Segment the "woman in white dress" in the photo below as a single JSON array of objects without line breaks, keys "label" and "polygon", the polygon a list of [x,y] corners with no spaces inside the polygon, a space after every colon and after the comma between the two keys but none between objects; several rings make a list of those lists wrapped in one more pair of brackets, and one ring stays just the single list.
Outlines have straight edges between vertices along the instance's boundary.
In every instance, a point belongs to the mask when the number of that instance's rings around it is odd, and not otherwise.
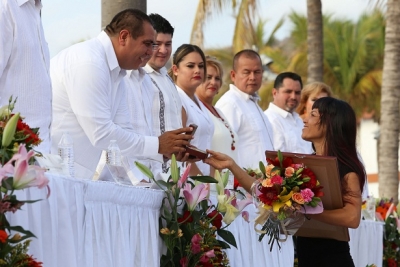
[{"label": "woman in white dress", "polygon": [[[206,73],[205,65],[206,60],[203,52],[198,46],[189,44],[182,44],[176,51],[173,56],[173,64],[169,72],[177,87],[177,89],[182,101],[182,126],[188,126],[195,123],[198,127],[194,135],[194,139],[191,140],[191,145],[205,151],[211,147],[211,141],[214,131],[214,125],[207,111],[207,109],[195,94],[196,89],[204,80]],[[198,160],[195,164],[192,164],[190,175],[210,175],[210,166]]]},{"label": "woman in white dress", "polygon": [[[229,124],[222,112],[215,107],[214,108],[213,102],[214,98],[219,91],[222,85],[223,71],[222,65],[216,58],[207,56],[206,59],[206,71],[207,73],[205,81],[196,89],[196,94],[199,99],[207,109],[207,111],[213,122],[214,126],[214,133],[212,137],[211,148],[212,150],[224,153],[237,160],[237,153],[236,146],[238,141],[238,137]],[[233,177],[231,177],[229,181],[228,188],[233,189]],[[214,171],[212,167],[210,176],[214,176]]]}]

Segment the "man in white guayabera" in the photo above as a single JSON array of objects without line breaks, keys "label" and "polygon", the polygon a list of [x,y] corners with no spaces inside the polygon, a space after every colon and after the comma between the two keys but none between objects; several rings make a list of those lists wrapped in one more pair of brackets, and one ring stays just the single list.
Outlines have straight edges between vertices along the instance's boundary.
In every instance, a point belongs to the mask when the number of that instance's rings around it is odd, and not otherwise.
[{"label": "man in white guayabera", "polygon": [[300,102],[302,83],[301,77],[295,73],[289,72],[283,72],[276,77],[273,90],[272,89],[273,101],[269,105],[268,109],[264,112],[272,125],[274,146],[275,150],[279,150],[283,152],[290,152],[295,153],[310,154],[313,152],[311,143],[302,139],[302,131],[304,124],[298,113],[295,111]]},{"label": "man in white guayabera", "polygon": [[141,156],[154,159],[162,162],[163,156],[171,157],[172,153],[183,152],[191,136],[183,133],[191,131],[191,127],[182,128],[174,131],[169,131],[157,137],[138,134],[133,129],[126,97],[126,88],[123,78],[126,74],[126,70],[138,69],[146,57],[153,52],[155,32],[150,19],[145,13],[134,9],[126,9],[117,14],[106,28],[97,37],[82,43],[76,44],[62,51],[52,59],[50,72],[53,85],[53,100],[52,151],[55,152],[63,131],[68,130],[74,140],[75,162],[76,177],[89,179],[93,176],[102,151],[106,150],[111,140],[116,140],[120,148],[122,156]]},{"label": "man in white guayabera", "polygon": [[[158,14],[150,14],[149,16],[153,23],[154,28],[156,31],[156,41],[157,47],[144,69],[150,78],[154,91],[152,106],[152,113],[153,133],[158,136],[165,132],[177,129],[182,128],[182,103],[176,87],[174,83],[168,74],[165,66],[170,58],[172,51],[172,41],[174,29],[169,22],[165,18]],[[153,162],[152,169],[158,173],[160,169],[164,174],[166,172],[169,166],[168,162],[161,164],[157,162]]]},{"label": "man in white guayabera", "polygon": [[258,168],[260,160],[265,163],[265,150],[273,150],[273,141],[272,128],[267,118],[258,104],[259,97],[257,93],[261,86],[263,70],[260,57],[258,53],[252,50],[242,50],[236,54],[233,60],[233,69],[231,72],[231,79],[234,84],[230,84],[230,88],[218,101],[216,105],[223,113],[238,136],[240,141],[237,143],[238,159],[238,165],[245,168]]},{"label": "man in white guayabera", "polygon": [[14,98],[18,97],[14,110],[14,112],[20,112],[25,118],[25,122],[30,126],[34,128],[40,127],[39,136],[43,141],[35,150],[45,153],[49,153],[51,144],[50,139],[50,126],[52,118],[52,100],[51,83],[49,73],[50,56],[48,46],[45,39],[40,14],[42,5],[40,0],[2,0],[0,3],[0,106],[7,105],[11,94]]}]

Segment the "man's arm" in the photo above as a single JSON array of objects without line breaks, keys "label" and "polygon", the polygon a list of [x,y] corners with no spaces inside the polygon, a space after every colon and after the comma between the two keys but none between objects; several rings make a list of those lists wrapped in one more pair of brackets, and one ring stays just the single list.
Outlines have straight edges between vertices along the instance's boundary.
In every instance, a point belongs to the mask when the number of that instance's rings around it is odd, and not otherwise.
[{"label": "man's arm", "polygon": [[1,31],[0,38],[0,80],[2,76],[4,71],[6,67],[11,54],[12,48],[13,43],[14,45],[13,36],[13,27],[10,16],[7,12],[7,7],[4,6],[4,4],[1,4],[0,9],[0,27]]}]

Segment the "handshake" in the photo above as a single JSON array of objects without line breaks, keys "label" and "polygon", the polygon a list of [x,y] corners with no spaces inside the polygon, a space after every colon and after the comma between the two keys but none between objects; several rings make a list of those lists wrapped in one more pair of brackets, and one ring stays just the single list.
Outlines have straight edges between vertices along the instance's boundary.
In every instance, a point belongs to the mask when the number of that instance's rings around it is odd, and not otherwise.
[{"label": "handshake", "polygon": [[176,155],[177,160],[181,161],[194,160],[203,160],[208,157],[208,153],[195,147],[190,145],[190,142],[194,135],[197,129],[197,125],[191,123],[188,127],[166,132],[159,137],[159,150],[158,152],[168,158],[171,158],[172,154]]}]

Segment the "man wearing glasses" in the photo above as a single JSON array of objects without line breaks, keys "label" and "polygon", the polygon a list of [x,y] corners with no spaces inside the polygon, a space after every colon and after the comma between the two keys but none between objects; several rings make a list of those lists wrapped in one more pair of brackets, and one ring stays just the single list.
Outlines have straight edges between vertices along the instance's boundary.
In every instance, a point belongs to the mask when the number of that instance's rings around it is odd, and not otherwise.
[{"label": "man wearing glasses", "polygon": [[132,126],[126,95],[126,86],[123,78],[126,74],[126,70],[138,69],[152,54],[156,46],[154,42],[155,34],[151,21],[145,13],[134,9],[127,9],[117,14],[106,28],[97,37],[82,43],[76,44],[62,51],[51,60],[50,72],[53,88],[52,152],[56,153],[58,143],[64,131],[68,131],[74,142],[76,177],[89,179],[93,176],[102,151],[108,148],[110,140],[117,140],[122,156],[135,157],[139,156],[160,161],[174,153],[183,152],[191,136],[182,133],[191,131],[190,127],[166,132],[158,137],[138,134]]}]

